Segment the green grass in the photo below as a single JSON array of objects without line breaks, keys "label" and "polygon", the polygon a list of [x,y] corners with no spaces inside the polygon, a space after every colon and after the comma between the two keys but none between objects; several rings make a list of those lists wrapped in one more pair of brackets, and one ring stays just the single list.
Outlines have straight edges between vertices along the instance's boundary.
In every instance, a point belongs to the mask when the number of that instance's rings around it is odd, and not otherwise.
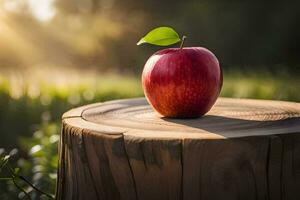
[{"label": "green grass", "polygon": [[267,72],[249,73],[227,72],[224,76],[224,83],[221,95],[222,96],[238,98],[244,98],[267,99],[280,100],[293,101],[300,102],[300,96],[299,92],[300,86],[300,79],[296,76],[284,74],[278,74],[274,75]]}]

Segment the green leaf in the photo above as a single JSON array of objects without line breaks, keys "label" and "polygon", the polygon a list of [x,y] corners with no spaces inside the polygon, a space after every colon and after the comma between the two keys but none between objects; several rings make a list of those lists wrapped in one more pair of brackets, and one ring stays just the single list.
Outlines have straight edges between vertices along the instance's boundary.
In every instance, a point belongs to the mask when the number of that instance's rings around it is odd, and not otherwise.
[{"label": "green leaf", "polygon": [[1,157],[0,164],[0,168],[2,168],[6,165],[9,160],[10,156],[8,155],[3,156],[5,157]]},{"label": "green leaf", "polygon": [[14,172],[17,176],[18,174],[19,176],[20,168],[14,168]]},{"label": "green leaf", "polygon": [[4,155],[3,161],[8,161],[10,157],[10,155],[6,155],[5,157]]},{"label": "green leaf", "polygon": [[158,27],[149,32],[147,35],[140,39],[140,41],[136,44],[139,45],[145,43],[154,44],[152,45],[166,46],[171,45],[177,43],[181,41],[178,34],[173,28],[169,27]]}]

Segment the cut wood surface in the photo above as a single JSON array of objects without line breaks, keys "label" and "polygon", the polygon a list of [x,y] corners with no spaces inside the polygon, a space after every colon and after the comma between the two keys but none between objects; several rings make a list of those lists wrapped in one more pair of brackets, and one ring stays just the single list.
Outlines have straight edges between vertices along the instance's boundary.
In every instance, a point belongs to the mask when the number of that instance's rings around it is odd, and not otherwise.
[{"label": "cut wood surface", "polygon": [[176,199],[191,200],[195,199],[202,200],[234,199],[257,200],[263,199],[278,200],[283,199],[300,200],[300,104],[291,102],[241,99],[219,98],[212,110],[202,117],[193,119],[175,119],[165,118],[154,112],[144,98],[119,100],[93,104],[71,110],[63,115],[63,125],[60,143],[60,157],[56,199],[92,199],[157,200]]}]

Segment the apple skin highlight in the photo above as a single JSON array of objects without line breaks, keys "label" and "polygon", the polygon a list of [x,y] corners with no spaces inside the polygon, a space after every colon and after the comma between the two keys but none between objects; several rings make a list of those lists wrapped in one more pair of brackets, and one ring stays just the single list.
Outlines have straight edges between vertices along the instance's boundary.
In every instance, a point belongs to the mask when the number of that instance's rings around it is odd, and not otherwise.
[{"label": "apple skin highlight", "polygon": [[148,101],[157,112],[166,117],[179,118],[189,118],[200,117],[209,111],[219,96],[223,82],[222,71],[215,55],[205,48],[199,47],[189,47],[187,48],[169,48],[157,52],[148,59],[144,67],[142,75],[142,82],[144,93]]}]

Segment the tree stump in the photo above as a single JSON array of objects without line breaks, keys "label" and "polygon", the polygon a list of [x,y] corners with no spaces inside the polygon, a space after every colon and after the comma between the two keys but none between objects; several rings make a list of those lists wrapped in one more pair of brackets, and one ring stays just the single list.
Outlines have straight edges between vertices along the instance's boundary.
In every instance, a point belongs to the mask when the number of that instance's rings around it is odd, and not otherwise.
[{"label": "tree stump", "polygon": [[191,200],[268,200],[300,200],[300,103],[276,101],[220,98],[210,112],[201,118],[193,119],[177,119],[163,118],[153,111],[144,98],[112,101],[90,105],[74,109],[64,114],[60,145],[60,157],[56,198],[60,200],[91,200],[95,199],[104,200],[174,200],[178,199]]}]

